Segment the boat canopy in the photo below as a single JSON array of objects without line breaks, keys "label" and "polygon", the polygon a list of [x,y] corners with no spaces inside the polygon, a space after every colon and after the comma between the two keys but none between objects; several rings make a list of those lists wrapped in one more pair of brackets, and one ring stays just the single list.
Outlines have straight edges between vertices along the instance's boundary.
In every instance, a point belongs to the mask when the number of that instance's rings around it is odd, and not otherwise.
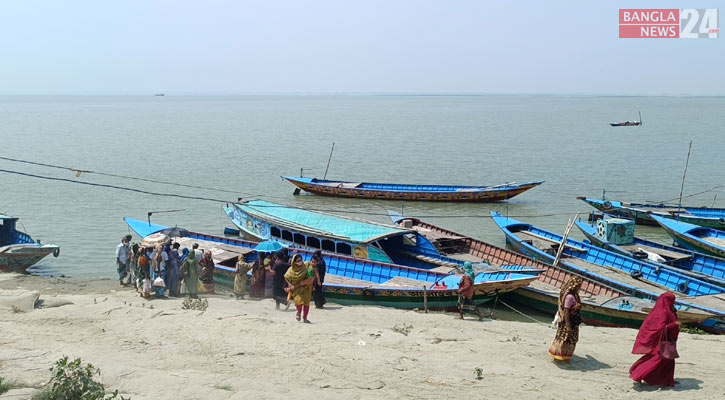
[{"label": "boat canopy", "polygon": [[235,205],[251,216],[282,226],[298,228],[302,230],[314,233],[321,237],[334,237],[356,243],[369,243],[387,237],[416,233],[412,230],[403,229],[380,223],[365,222],[333,215],[310,211],[260,200],[254,200]]},{"label": "boat canopy", "polygon": [[152,224],[149,222],[137,220],[127,217],[123,217],[124,220],[132,230],[138,234],[142,238],[157,232],[168,228],[167,226]]}]

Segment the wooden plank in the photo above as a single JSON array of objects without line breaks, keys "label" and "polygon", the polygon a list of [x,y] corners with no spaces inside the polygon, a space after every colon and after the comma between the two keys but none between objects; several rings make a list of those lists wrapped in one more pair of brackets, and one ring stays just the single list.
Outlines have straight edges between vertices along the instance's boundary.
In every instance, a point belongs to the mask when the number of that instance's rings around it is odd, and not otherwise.
[{"label": "wooden plank", "polygon": [[628,245],[619,245],[619,247],[625,250],[632,252],[636,252],[640,248],[646,251],[654,253],[659,255],[667,259],[674,261],[683,261],[691,258],[691,255],[689,254],[680,253],[664,249],[649,246],[640,244],[632,244]]},{"label": "wooden plank", "polygon": [[[555,240],[538,235],[529,231],[519,231],[514,234],[519,237],[523,240],[530,240],[534,243],[539,243],[539,245],[534,244],[537,248],[541,249],[552,248],[551,244],[559,245],[560,243]],[[586,250],[579,247],[568,244],[566,244],[566,247],[580,252],[585,252]]]}]

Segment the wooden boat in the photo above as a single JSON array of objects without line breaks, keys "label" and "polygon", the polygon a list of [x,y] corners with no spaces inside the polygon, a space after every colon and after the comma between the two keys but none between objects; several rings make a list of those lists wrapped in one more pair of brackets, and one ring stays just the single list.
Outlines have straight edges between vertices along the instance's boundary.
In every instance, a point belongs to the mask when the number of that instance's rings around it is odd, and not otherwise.
[{"label": "wooden boat", "polygon": [[[227,204],[221,207],[245,238],[256,241],[277,240],[293,248],[318,249],[346,256],[373,261],[397,264],[426,269],[435,269],[441,272],[450,272],[460,268],[465,261],[443,256],[428,239],[413,230],[380,223],[360,220],[324,213],[316,212],[260,200],[255,200],[239,204]],[[522,266],[506,265],[507,269],[519,268]]]},{"label": "wooden boat", "polygon": [[[624,291],[572,271],[546,264],[467,236],[439,227],[416,218],[404,217],[389,210],[391,217],[396,224],[402,227],[415,230],[430,240],[440,252],[449,257],[475,262],[487,262],[494,266],[509,264],[526,265],[533,268],[545,269],[535,282],[505,294],[503,299],[554,315],[558,308],[558,298],[561,288],[573,276],[579,276],[583,282],[580,294],[582,301],[582,318],[586,324],[600,326],[639,328],[654,302],[633,297]],[[709,314],[697,311],[677,313],[679,317],[690,323],[700,323],[708,318]]]},{"label": "wooden boat", "polygon": [[36,241],[26,233],[16,230],[16,224],[19,218],[9,216],[0,214],[0,271],[23,272],[51,253],[57,258],[60,251],[60,247],[52,244],[42,244],[38,241]]},{"label": "wooden boat", "polygon": [[[718,333],[725,333],[725,308],[722,304],[725,299],[723,288],[676,272],[660,268],[650,264],[593,246],[589,244],[568,238],[559,263],[561,267],[623,291],[632,296],[654,301],[664,291],[673,291],[678,298],[676,303],[679,310],[686,311],[698,310],[713,314],[715,317],[709,318],[699,325],[703,328]],[[522,222],[491,212],[493,220],[505,234],[507,242],[518,252],[552,264],[563,237]]]},{"label": "wooden boat", "polygon": [[613,127],[628,126],[638,126],[642,125],[641,111],[639,114],[639,121],[628,121],[616,123],[611,123],[609,124]]},{"label": "wooden boat", "polygon": [[652,217],[678,244],[686,248],[718,257],[725,258],[725,231],[695,225],[683,222],[679,222],[652,215]]},{"label": "wooden boat", "polygon": [[670,219],[679,219],[679,221],[707,227],[718,228],[725,228],[725,209],[718,208],[696,207],[679,207],[675,205],[631,203],[587,198],[583,196],[579,196],[576,198],[584,201],[593,207],[605,213],[614,215],[634,220],[637,224],[651,225],[656,226],[657,224],[650,216],[650,214]]},{"label": "wooden boat", "polygon": [[491,186],[465,186],[431,185],[399,184],[336,181],[313,178],[281,176],[286,180],[298,187],[294,193],[298,193],[300,189],[313,194],[338,197],[397,200],[416,201],[478,202],[495,202],[509,199],[545,182],[541,181],[522,183],[508,183]]},{"label": "wooden boat", "polygon": [[[323,286],[327,300],[343,304],[352,304],[375,305],[402,308],[423,308],[427,302],[428,308],[448,308],[456,306],[458,299],[457,287],[462,276],[392,264],[359,259],[332,253],[323,253],[323,258],[326,262],[327,272]],[[257,255],[252,249],[259,243],[245,240],[191,232],[189,237],[176,239],[188,248],[193,243],[198,243],[201,250],[211,250],[215,263],[215,283],[233,287],[235,265],[239,255],[243,255],[247,261],[253,261]],[[529,284],[536,279],[536,274],[507,270],[476,273],[474,284],[474,303],[482,304],[498,295]],[[149,234],[155,229],[161,230],[168,228],[157,224],[154,228],[149,228],[146,222],[124,218],[129,227],[141,236]],[[311,250],[297,249],[305,261],[309,260],[313,254]]]},{"label": "wooden boat", "polygon": [[[655,264],[661,264],[661,268],[677,268],[687,275],[720,286],[725,286],[725,259],[705,254],[680,247],[670,246],[650,241],[642,238],[634,237],[632,243],[624,244],[615,244],[600,235],[596,227],[577,220],[576,225],[590,242],[597,246],[623,255]],[[656,261],[656,257],[661,258]]]}]

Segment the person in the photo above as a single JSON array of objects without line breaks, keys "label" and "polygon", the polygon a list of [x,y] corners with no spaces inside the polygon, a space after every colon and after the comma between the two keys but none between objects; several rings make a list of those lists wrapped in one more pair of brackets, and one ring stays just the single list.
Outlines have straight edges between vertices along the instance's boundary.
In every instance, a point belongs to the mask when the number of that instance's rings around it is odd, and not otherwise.
[{"label": "person", "polygon": [[471,262],[464,262],[464,273],[460,281],[458,290],[459,296],[458,306],[460,319],[464,319],[464,310],[470,312],[476,313],[481,321],[483,319],[483,315],[479,309],[476,306],[473,299],[475,292],[474,284],[475,280],[475,273]]},{"label": "person", "polygon": [[180,244],[175,242],[169,252],[169,259],[167,271],[167,287],[170,296],[178,296],[179,280],[180,256],[178,252]]},{"label": "person", "polygon": [[137,289],[139,288],[138,281],[138,266],[139,248],[138,244],[134,243],[130,248],[128,261],[129,277],[128,284]]},{"label": "person", "polygon": [[253,266],[246,262],[243,255],[239,255],[236,267],[235,273],[234,286],[233,290],[235,295],[238,299],[240,298],[244,298],[246,292],[247,280],[247,274]]},{"label": "person", "polygon": [[555,360],[569,362],[574,352],[578,339],[579,326],[581,322],[581,303],[579,293],[582,283],[582,279],[573,275],[561,290],[558,301],[558,325],[555,338],[549,350],[549,355]]},{"label": "person", "polygon": [[168,256],[165,257],[165,253],[162,245],[157,245],[154,251],[152,259],[153,260],[152,264],[155,274],[152,285],[155,291],[156,297],[160,298],[164,296],[166,283],[165,284],[166,265],[165,263],[168,258]]},{"label": "person", "polygon": [[284,304],[288,306],[287,298],[288,294],[285,290],[286,284],[285,275],[290,267],[286,260],[281,257],[277,257],[277,260],[273,268],[274,273],[273,278],[273,294],[276,304],[276,309],[280,310],[280,304]]},{"label": "person", "polygon": [[193,298],[197,298],[199,275],[199,265],[196,258],[194,249],[192,249],[182,263],[180,271],[184,289],[183,292]]},{"label": "person", "polygon": [[201,274],[200,278],[199,278],[203,285],[205,293],[215,294],[214,284],[214,280],[213,276],[214,272],[214,262],[212,258],[212,254],[210,250],[207,250],[199,263],[201,267]]},{"label": "person", "polygon": [[278,257],[284,262],[289,264],[290,259],[289,254],[289,252],[288,248],[283,248],[279,253]]},{"label": "person", "polygon": [[272,268],[273,264],[272,258],[272,254],[267,254],[264,260],[264,272],[265,276],[264,281],[264,297],[269,298],[273,296],[273,277],[274,277]]},{"label": "person", "polygon": [[317,258],[317,271],[319,279],[313,282],[313,295],[314,301],[316,308],[323,308],[327,302],[324,296],[323,289],[324,280],[326,273],[326,264],[319,249],[314,254],[313,258]]},{"label": "person", "polygon": [[632,354],[644,354],[641,358],[636,361],[629,370],[631,379],[637,382],[644,382],[650,385],[669,387],[674,387],[675,360],[678,356],[676,352],[668,351],[667,347],[675,348],[679,333],[679,326],[675,309],[675,295],[670,292],[665,292],[660,296],[639,330],[632,350]]},{"label": "person", "polygon": [[128,248],[128,244],[130,240],[130,235],[126,235],[121,239],[121,243],[117,246],[116,251],[117,273],[118,273],[120,286],[125,286],[124,281],[127,274]]},{"label": "person", "polygon": [[299,321],[302,317],[304,323],[311,323],[308,319],[312,290],[312,286],[313,280],[317,279],[316,273],[313,269],[310,264],[305,264],[300,254],[295,254],[292,258],[291,266],[284,276],[287,283],[288,301],[293,298],[297,309],[296,319]]},{"label": "person", "polygon": [[253,265],[252,272],[252,276],[249,293],[250,297],[255,298],[260,298],[264,297],[265,286],[266,278],[266,270],[264,264],[265,258],[263,252],[257,252],[257,258]]},{"label": "person", "polygon": [[141,297],[147,298],[150,297],[151,284],[150,280],[151,276],[150,260],[145,249],[143,247],[139,249],[138,266],[139,264],[139,273],[140,285],[139,290]]}]

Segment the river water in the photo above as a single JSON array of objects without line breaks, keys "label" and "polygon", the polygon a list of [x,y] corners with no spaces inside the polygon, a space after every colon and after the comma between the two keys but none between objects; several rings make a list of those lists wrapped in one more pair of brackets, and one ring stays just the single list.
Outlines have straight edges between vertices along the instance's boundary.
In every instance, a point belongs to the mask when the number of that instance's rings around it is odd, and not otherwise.
[{"label": "river water", "polygon": [[[221,202],[152,195],[143,192],[201,197],[224,201],[255,198],[386,222],[386,209],[403,210],[405,214],[423,216],[433,223],[503,246],[504,236],[487,216],[491,209],[560,233],[577,211],[588,212],[592,209],[574,196],[601,197],[603,189],[610,200],[659,202],[678,198],[690,140],[694,141],[684,189],[686,205],[725,207],[725,189],[711,188],[725,184],[724,154],[725,98],[691,97],[628,97],[503,95],[479,96],[327,96],[154,97],[114,96],[0,96],[0,157],[31,161],[83,170],[191,185],[184,187],[91,173],[84,173],[0,159],[0,170],[66,180],[51,180],[0,171],[0,211],[20,218],[21,228],[43,242],[61,245],[61,256],[43,259],[32,271],[41,274],[96,277],[115,277],[114,249],[127,230],[123,216],[145,219],[150,211],[185,210],[151,215],[151,221],[219,235],[229,224],[220,207]],[[332,143],[336,144],[327,178],[358,181],[476,185],[545,179],[546,183],[505,203],[492,204],[418,203],[326,198],[309,195],[292,196],[293,187],[279,178],[283,175],[323,176]],[[638,235],[668,242],[667,236],[658,229],[637,226]],[[641,109],[644,123],[641,127],[610,127],[608,123],[635,119]],[[137,192],[73,182],[101,184],[141,190]]]}]

